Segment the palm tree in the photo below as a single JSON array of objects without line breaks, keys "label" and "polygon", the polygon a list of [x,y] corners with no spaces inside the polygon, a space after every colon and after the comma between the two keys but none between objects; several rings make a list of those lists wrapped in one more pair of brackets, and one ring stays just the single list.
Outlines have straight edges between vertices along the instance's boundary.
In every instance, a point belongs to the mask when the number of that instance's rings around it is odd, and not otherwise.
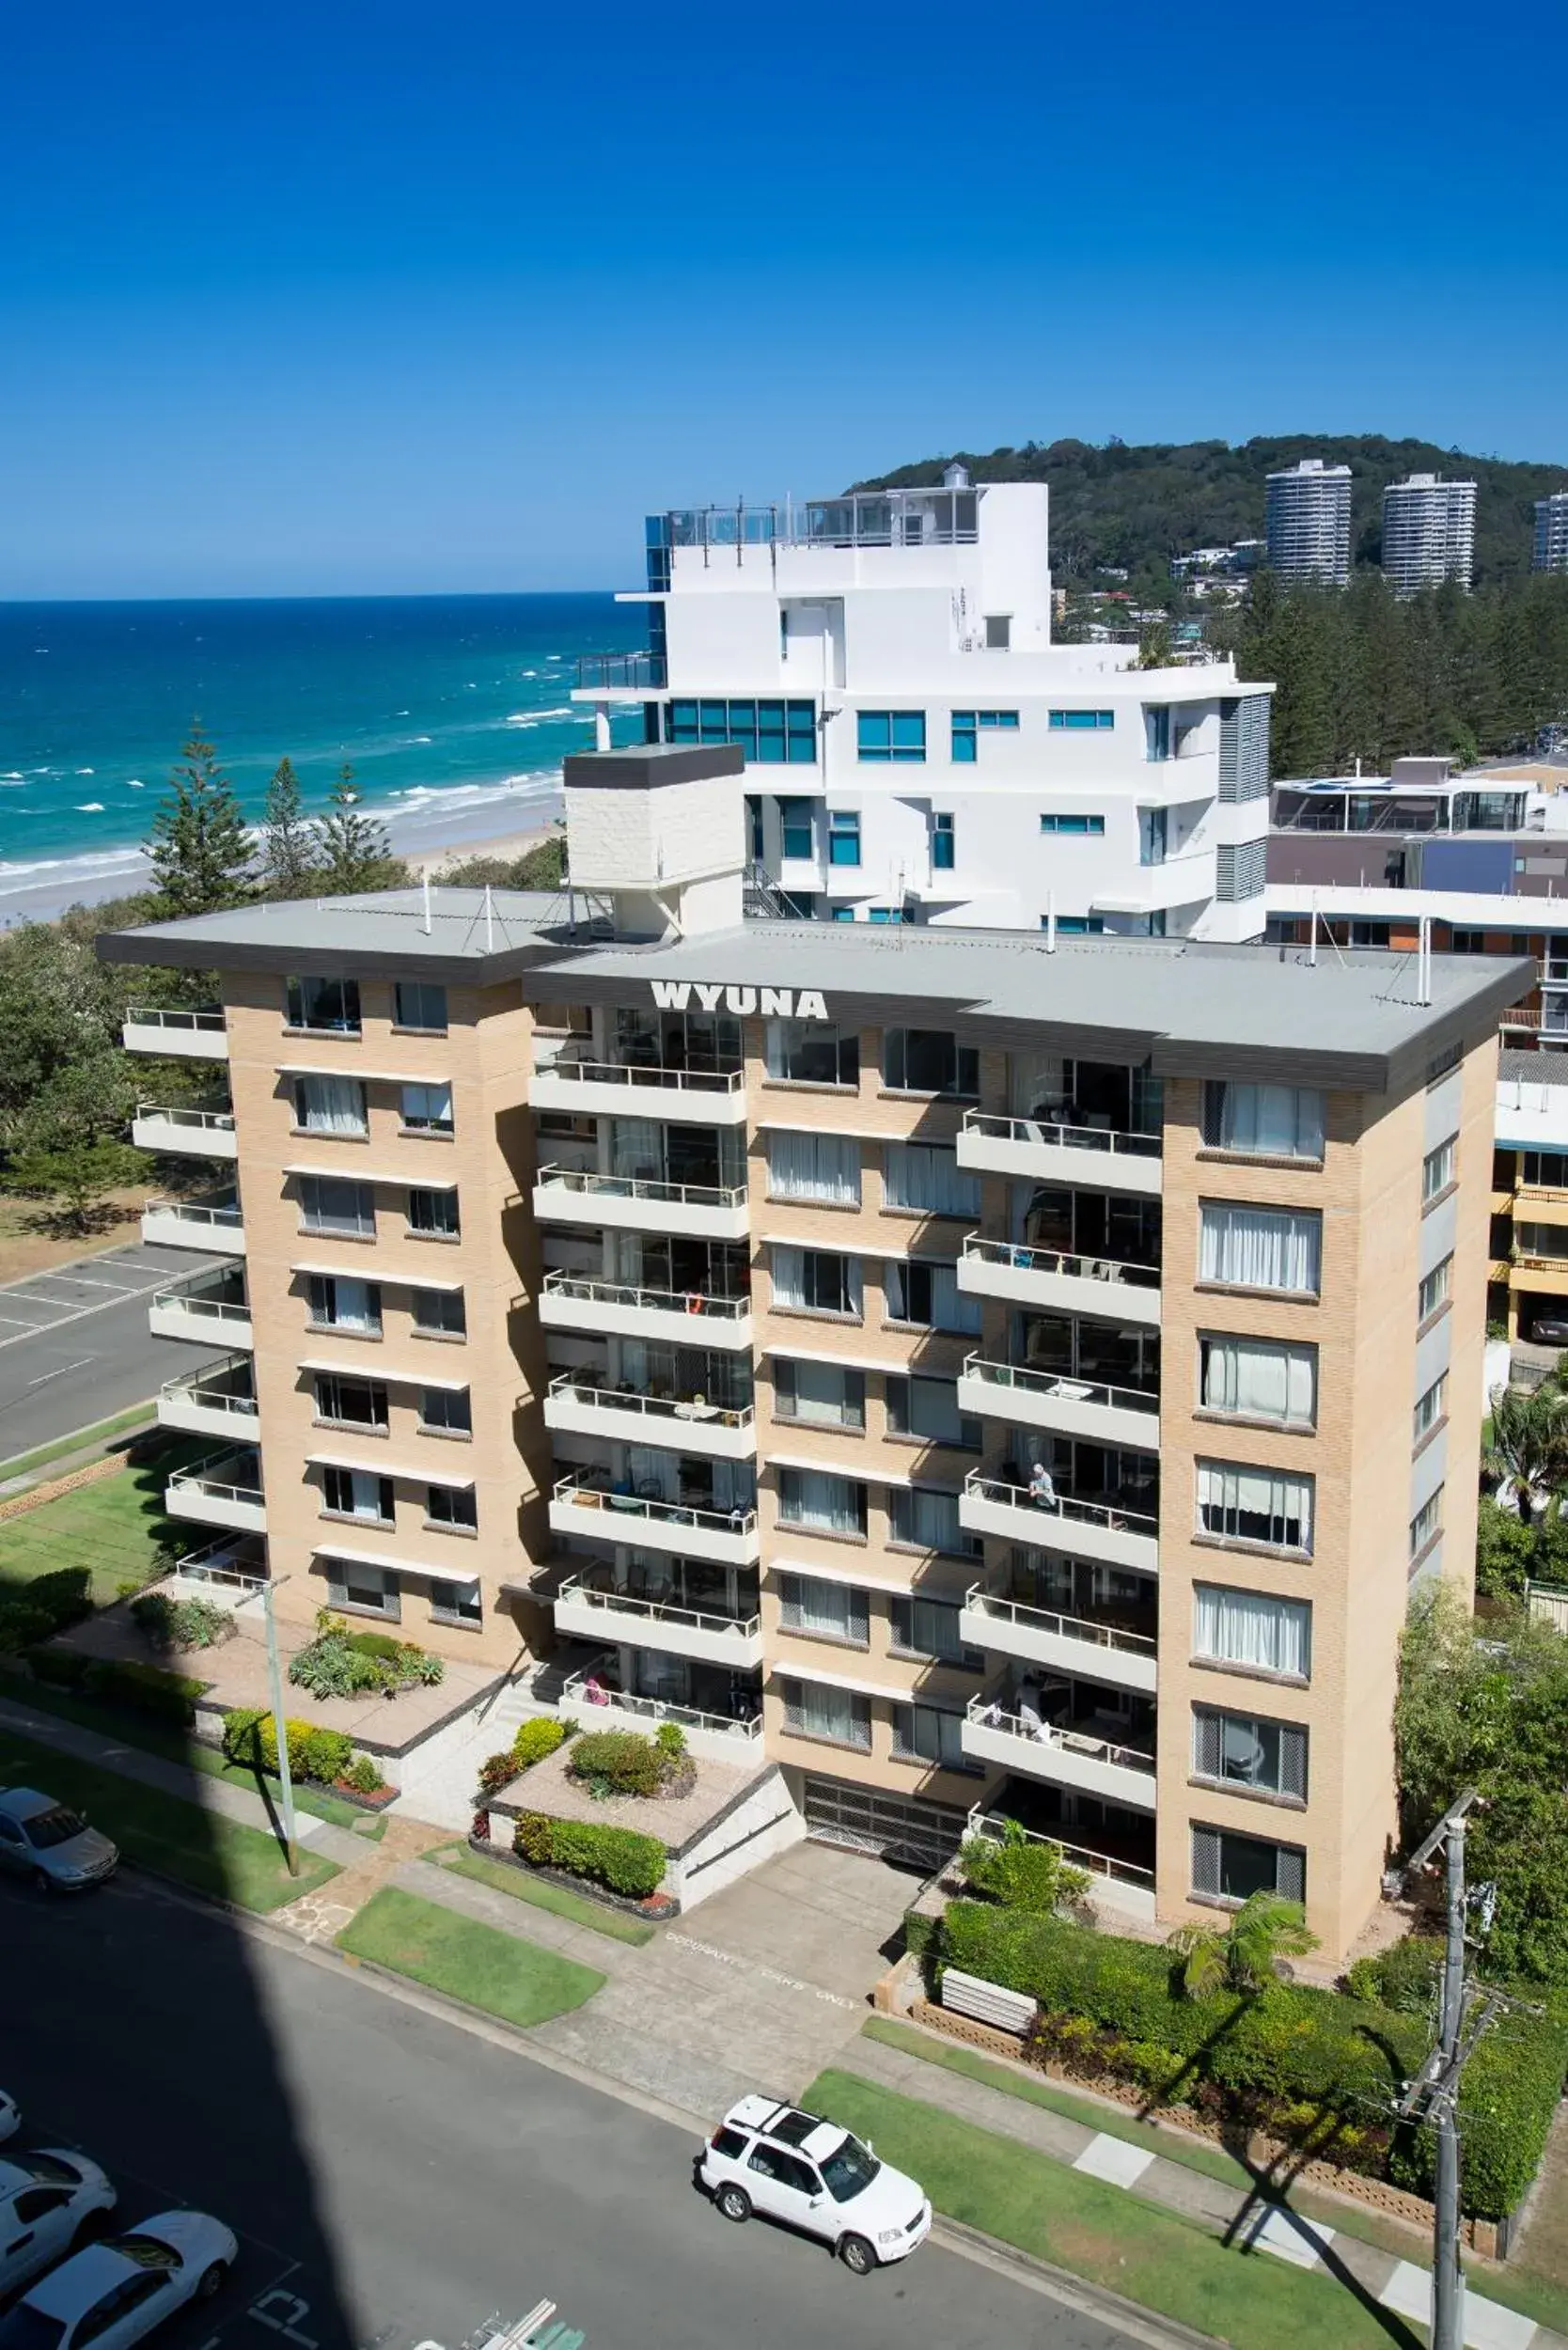
[{"label": "palm tree", "polygon": [[1200,2000],[1226,1987],[1243,1993],[1263,1990],[1278,1978],[1281,1959],[1307,1954],[1318,1947],[1318,1937],[1308,1929],[1301,1905],[1276,1893],[1259,1889],[1244,1902],[1226,1927],[1194,1923],[1180,1928],[1170,1938],[1170,1948],[1183,1959],[1182,1984],[1187,1997]]},{"label": "palm tree", "polygon": [[1568,1473],[1568,1391],[1558,1385],[1554,1375],[1533,1390],[1504,1385],[1492,1390],[1492,1435],[1482,1459],[1486,1474],[1513,1487],[1520,1520],[1528,1529],[1533,1523],[1539,1496],[1544,1493],[1555,1502]]}]

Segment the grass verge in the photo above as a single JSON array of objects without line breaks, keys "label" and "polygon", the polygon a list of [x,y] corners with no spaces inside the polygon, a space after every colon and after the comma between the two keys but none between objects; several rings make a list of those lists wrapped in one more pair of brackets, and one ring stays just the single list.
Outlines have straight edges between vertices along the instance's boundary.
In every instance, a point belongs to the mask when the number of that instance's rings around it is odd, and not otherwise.
[{"label": "grass verge", "polygon": [[264,1914],[322,1885],[339,1873],[335,1864],[316,1856],[303,1855],[300,1877],[290,1878],[276,1842],[269,1834],[203,1810],[200,1806],[5,1731],[0,1731],[0,1780],[38,1786],[81,1812],[117,1842],[127,1859],[175,1880],[193,1890]]},{"label": "grass verge", "polygon": [[583,2005],[604,1983],[604,1976],[541,1948],[390,1886],[380,1888],[337,1937],[337,1946],[518,2027],[533,2026]]},{"label": "grass verge", "polygon": [[71,1453],[85,1450],[131,1430],[153,1421],[157,1401],[151,1400],[22,1454],[0,1460],[0,1480],[22,1476]]},{"label": "grass verge", "polygon": [[655,1930],[643,1922],[585,1899],[549,1881],[526,1876],[519,1870],[472,1852],[465,1845],[451,1845],[425,1856],[458,1874],[618,1941],[641,1946],[651,1940]]},{"label": "grass verge", "polygon": [[50,1500],[0,1525],[0,1583],[17,1586],[54,1570],[88,1564],[91,1569],[91,1596],[95,1607],[109,1606],[128,1585],[138,1589],[167,1572],[178,1555],[193,1547],[189,1530],[165,1515],[163,1496],[170,1471],[212,1451],[212,1440],[184,1435],[150,1441],[135,1465]]}]

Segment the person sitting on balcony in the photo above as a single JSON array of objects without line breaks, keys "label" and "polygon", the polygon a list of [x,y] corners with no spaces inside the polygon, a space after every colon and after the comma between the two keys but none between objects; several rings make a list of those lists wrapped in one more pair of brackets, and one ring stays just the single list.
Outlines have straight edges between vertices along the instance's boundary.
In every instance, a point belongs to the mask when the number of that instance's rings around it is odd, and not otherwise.
[{"label": "person sitting on balcony", "polygon": [[596,1674],[590,1672],[584,1683],[582,1693],[585,1700],[588,1704],[602,1706],[609,1703],[608,1692]]},{"label": "person sitting on balcony", "polygon": [[1037,1461],[1032,1464],[1027,1491],[1029,1500],[1036,1506],[1047,1510],[1056,1510],[1060,1506],[1052,1477],[1044,1465]]}]

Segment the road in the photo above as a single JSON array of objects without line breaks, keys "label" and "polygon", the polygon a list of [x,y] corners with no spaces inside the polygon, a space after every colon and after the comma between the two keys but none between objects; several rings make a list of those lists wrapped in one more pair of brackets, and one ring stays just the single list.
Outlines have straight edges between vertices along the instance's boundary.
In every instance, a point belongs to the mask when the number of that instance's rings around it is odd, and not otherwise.
[{"label": "road", "polygon": [[148,1306],[155,1291],[222,1262],[196,1252],[136,1243],[26,1277],[0,1290],[0,1464],[119,1413],[155,1395],[161,1383],[212,1358],[214,1350],[153,1337],[148,1327]]},{"label": "road", "polygon": [[399,2350],[431,2342],[453,2350],[495,2310],[516,2317],[547,2295],[596,2350],[884,2350],[896,2338],[902,2350],[1133,2350],[1128,2336],[955,2252],[929,2244],[904,2264],[857,2281],[822,2248],[760,2223],[727,2225],[692,2185],[696,2136],[567,2078],[290,1949],[280,1950],[131,1877],[71,1904],[0,1883],[7,2023],[0,2048],[4,2085],[22,2101],[27,2143],[78,2144],[103,2163],[119,2186],[124,2225],[185,2200],[224,2217],[243,2237],[242,2264],[219,2301],[170,2326],[159,2350]]}]

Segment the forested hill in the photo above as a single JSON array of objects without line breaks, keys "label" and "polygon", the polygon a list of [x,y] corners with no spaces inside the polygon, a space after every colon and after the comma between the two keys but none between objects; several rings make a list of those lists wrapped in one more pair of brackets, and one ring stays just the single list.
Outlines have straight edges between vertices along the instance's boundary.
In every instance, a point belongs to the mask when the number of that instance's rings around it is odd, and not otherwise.
[{"label": "forested hill", "polygon": [[1481,583],[1529,571],[1535,499],[1568,485],[1568,464],[1502,462],[1405,438],[1292,435],[1251,441],[1234,447],[1222,441],[1098,446],[1074,439],[985,452],[960,450],[892,471],[857,488],[930,486],[939,483],[942,466],[957,458],[981,482],[1041,480],[1050,485],[1053,576],[1060,583],[1090,580],[1100,566],[1125,568],[1132,575],[1165,574],[1171,555],[1264,534],[1265,476],[1308,455],[1351,465],[1353,476],[1353,549],[1357,562],[1376,563],[1380,553],[1382,492],[1387,484],[1417,470],[1477,480],[1476,576]]}]

